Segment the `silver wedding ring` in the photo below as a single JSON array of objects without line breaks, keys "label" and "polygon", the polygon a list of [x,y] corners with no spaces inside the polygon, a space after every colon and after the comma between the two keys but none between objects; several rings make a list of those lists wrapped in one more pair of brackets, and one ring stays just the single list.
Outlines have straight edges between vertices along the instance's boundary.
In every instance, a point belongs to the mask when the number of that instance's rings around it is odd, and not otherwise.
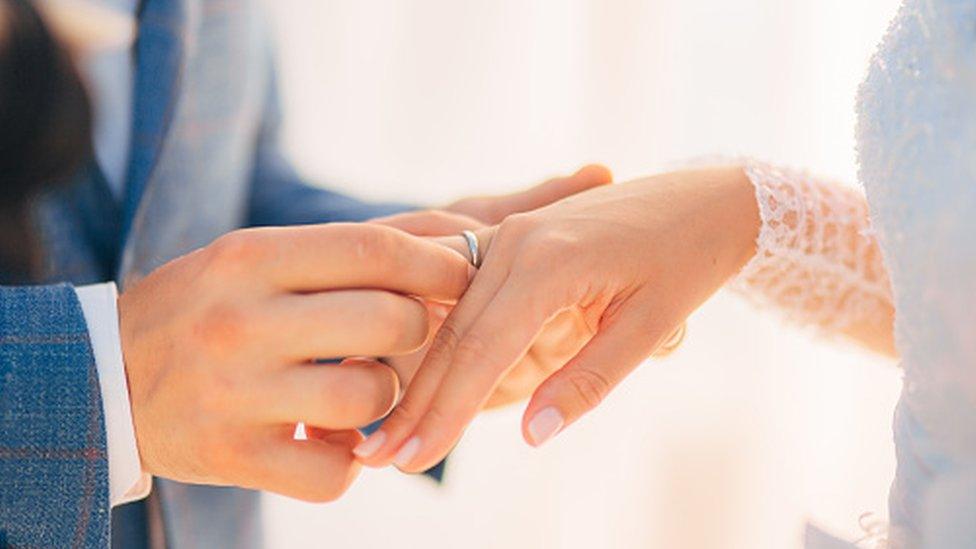
[{"label": "silver wedding ring", "polygon": [[470,263],[476,268],[480,268],[482,260],[480,252],[478,239],[474,232],[469,230],[465,230],[461,233],[467,244],[470,255]]}]

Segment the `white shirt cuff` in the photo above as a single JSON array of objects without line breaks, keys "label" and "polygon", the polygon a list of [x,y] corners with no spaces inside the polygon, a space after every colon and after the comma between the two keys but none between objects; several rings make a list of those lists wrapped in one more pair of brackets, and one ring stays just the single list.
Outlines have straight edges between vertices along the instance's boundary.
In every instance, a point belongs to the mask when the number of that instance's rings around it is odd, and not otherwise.
[{"label": "white shirt cuff", "polygon": [[113,282],[75,287],[85,318],[94,355],[101,392],[106,431],[110,497],[110,503],[112,507],[147,497],[151,489],[151,476],[143,472],[134,430],[125,368],[122,355],[117,306],[117,289]]}]

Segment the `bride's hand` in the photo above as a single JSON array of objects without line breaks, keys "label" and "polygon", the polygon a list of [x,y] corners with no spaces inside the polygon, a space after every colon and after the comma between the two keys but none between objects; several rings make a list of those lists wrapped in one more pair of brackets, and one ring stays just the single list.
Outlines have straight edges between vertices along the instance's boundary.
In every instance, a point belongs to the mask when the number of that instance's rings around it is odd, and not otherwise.
[{"label": "bride's hand", "polygon": [[466,293],[442,326],[405,396],[381,428],[355,450],[361,461],[373,467],[393,463],[407,472],[423,471],[445,456],[506,374],[524,355],[547,323],[570,312],[595,335],[584,347],[536,389],[523,417],[523,436],[532,446],[541,444],[597,405],[620,380],[670,338],[686,317],[737,272],[752,255],[760,221],[752,187],[742,170],[734,167],[680,172],[588,191],[536,211],[509,217],[498,226],[477,231],[485,261]]}]

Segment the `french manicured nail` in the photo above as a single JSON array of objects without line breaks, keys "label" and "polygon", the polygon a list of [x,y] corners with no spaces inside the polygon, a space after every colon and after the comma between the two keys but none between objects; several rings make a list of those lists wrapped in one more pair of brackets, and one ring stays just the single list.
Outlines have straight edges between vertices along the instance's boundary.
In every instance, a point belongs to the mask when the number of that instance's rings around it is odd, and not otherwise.
[{"label": "french manicured nail", "polygon": [[421,442],[420,437],[414,436],[408,440],[398,452],[394,458],[393,462],[397,467],[402,469],[407,467],[420,450]]},{"label": "french manicured nail", "polygon": [[557,408],[550,406],[538,412],[529,422],[527,428],[532,445],[538,447],[550,439],[559,432],[564,425],[564,418]]},{"label": "french manicured nail", "polygon": [[386,434],[382,431],[376,431],[361,442],[353,449],[353,453],[358,457],[366,459],[375,454],[382,446],[386,439]]}]

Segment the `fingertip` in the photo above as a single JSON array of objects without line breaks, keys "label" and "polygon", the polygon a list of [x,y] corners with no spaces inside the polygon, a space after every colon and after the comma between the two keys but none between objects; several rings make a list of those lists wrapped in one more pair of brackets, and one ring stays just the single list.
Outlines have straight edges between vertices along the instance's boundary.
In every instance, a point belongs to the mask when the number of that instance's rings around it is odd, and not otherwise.
[{"label": "fingertip", "polygon": [[360,473],[362,466],[354,459],[350,445],[359,435],[353,431],[337,431],[313,430],[312,436],[307,440],[290,440],[281,445],[269,446],[268,451],[275,452],[272,460],[262,460],[260,473],[261,479],[254,487],[272,491],[313,503],[327,503],[337,500],[348,490]]},{"label": "fingertip", "polygon": [[369,435],[361,442],[352,449],[352,453],[357,461],[370,468],[382,468],[392,465],[396,466],[395,460],[399,457],[406,442],[411,437],[402,438],[402,434],[394,427],[387,426],[388,418],[381,427]]},{"label": "fingertip", "polygon": [[391,366],[378,360],[364,357],[351,357],[343,360],[339,365],[340,367],[361,369],[370,373],[368,381],[372,386],[371,388],[362,387],[359,392],[364,395],[382,395],[371,415],[370,421],[374,421],[387,416],[399,400],[402,389],[398,373]]},{"label": "fingertip", "polygon": [[350,452],[348,464],[346,468],[345,475],[337,484],[335,494],[327,498],[325,502],[335,501],[344,495],[351,487],[362,471],[362,464],[352,457]]},{"label": "fingertip", "polygon": [[[420,237],[393,229],[389,229],[398,233],[399,250],[398,263],[390,266],[395,269],[387,272],[382,284],[391,283],[386,289],[397,290],[403,293],[430,300],[454,302],[464,294],[472,277],[470,262],[463,253],[459,243],[464,240],[459,235],[455,237]],[[401,276],[410,283],[406,286],[397,280]]]},{"label": "fingertip", "polygon": [[393,459],[393,464],[400,470],[404,472],[411,473],[415,472],[416,467],[412,467],[417,456],[421,449],[422,443],[421,439],[417,436],[413,436],[402,445]]},{"label": "fingertip", "polygon": [[383,446],[387,437],[385,431],[379,430],[366,437],[355,446],[352,451],[358,461],[365,464],[369,465],[369,461]]},{"label": "fingertip", "polygon": [[365,438],[362,434],[355,430],[351,430],[333,431],[316,427],[310,425],[306,425],[305,430],[307,438],[321,441],[330,445],[348,448],[350,452]]},{"label": "fingertip", "polygon": [[524,440],[531,446],[538,447],[546,443],[562,431],[566,425],[566,418],[563,412],[557,407],[553,405],[543,404],[528,408],[522,422],[522,432]]},{"label": "fingertip", "polygon": [[604,165],[600,164],[590,164],[584,166],[577,171],[575,175],[591,183],[595,186],[610,184],[613,180],[612,171]]}]

